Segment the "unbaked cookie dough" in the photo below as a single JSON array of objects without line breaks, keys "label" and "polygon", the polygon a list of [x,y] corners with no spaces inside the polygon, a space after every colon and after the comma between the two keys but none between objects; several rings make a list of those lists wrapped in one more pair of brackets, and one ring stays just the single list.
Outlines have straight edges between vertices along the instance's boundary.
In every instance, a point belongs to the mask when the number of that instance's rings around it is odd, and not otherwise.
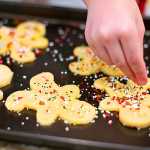
[{"label": "unbaked cookie dough", "polygon": [[11,111],[18,112],[22,111],[24,109],[30,109],[35,111],[36,113],[37,122],[41,124],[46,126],[50,125],[56,121],[58,117],[59,118],[70,124],[74,124],[75,125],[92,123],[95,118],[96,118],[97,112],[95,107],[88,103],[79,100],[80,96],[80,91],[78,86],[76,85],[69,85],[59,86],[59,85],[55,83],[53,74],[49,72],[43,72],[38,74],[31,78],[30,83],[30,90],[17,91],[9,95],[6,101],[5,105],[7,109]]},{"label": "unbaked cookie dough", "polygon": [[114,66],[109,66],[97,57],[94,54],[90,48],[86,46],[77,46],[73,51],[74,56],[78,57],[77,58],[77,61],[70,63],[69,66],[70,71],[74,73],[74,74],[85,75],[89,75],[94,74],[99,72],[103,72],[105,74],[113,76],[123,76],[123,75],[122,71],[118,68]]},{"label": "unbaked cookie dough", "polygon": [[149,127],[150,125],[150,96],[147,91],[150,87],[149,79],[148,82],[145,86],[139,86],[134,83],[130,80],[128,80],[126,84],[122,83],[118,80],[110,77],[104,77],[99,79],[94,82],[94,87],[98,89],[103,90],[108,94],[108,97],[105,97],[99,104],[99,108],[100,110],[109,111],[114,111],[119,112],[119,119],[122,124],[129,127],[142,128]]},{"label": "unbaked cookie dough", "polygon": [[0,54],[1,56],[10,55],[12,59],[18,62],[19,63],[26,63],[33,62],[36,58],[36,57],[33,51],[36,48],[44,49],[44,48],[48,47],[48,39],[45,37],[46,29],[45,25],[39,22],[35,21],[27,21],[20,24],[15,28],[8,27],[2,26],[0,28]]}]

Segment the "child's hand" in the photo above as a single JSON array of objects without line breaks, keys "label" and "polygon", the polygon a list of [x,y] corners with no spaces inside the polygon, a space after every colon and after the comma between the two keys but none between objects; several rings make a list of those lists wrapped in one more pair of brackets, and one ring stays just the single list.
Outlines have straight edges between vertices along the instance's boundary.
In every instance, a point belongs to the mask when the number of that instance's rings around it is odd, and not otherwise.
[{"label": "child's hand", "polygon": [[139,84],[145,84],[147,81],[147,76],[146,69],[143,57],[143,38],[145,30],[142,18],[139,10],[135,0],[85,0],[88,8],[88,13],[85,33],[86,39],[89,45],[100,58],[109,64],[114,64],[120,68],[126,75],[134,81]]}]

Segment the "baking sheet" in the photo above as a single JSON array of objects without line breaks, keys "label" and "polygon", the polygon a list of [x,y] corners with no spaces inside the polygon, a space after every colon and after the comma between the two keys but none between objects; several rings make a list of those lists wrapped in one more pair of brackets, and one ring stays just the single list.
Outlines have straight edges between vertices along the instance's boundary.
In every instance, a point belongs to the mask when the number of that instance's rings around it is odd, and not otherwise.
[{"label": "baking sheet", "polygon": [[[35,113],[32,111],[23,111],[20,115],[7,111],[4,105],[4,101],[0,102],[0,139],[8,140],[17,142],[33,144],[39,145],[61,147],[75,149],[98,149],[102,148],[102,150],[107,149],[116,149],[125,150],[129,149],[136,150],[150,149],[150,139],[149,135],[150,131],[149,129],[145,129],[138,131],[135,129],[130,129],[122,126],[116,117],[108,117],[108,119],[104,119],[101,114],[94,124],[87,125],[81,126],[71,126],[65,125],[62,121],[58,121],[50,127],[42,127],[37,124],[35,118]],[[72,51],[74,47],[80,45],[85,44],[84,36],[83,25],[78,22],[70,23],[65,22],[60,20],[55,21],[50,19],[48,20],[43,20],[43,22],[47,24],[47,36],[49,40],[49,48],[47,48],[45,53],[44,53],[33,63],[24,65],[20,65],[12,63],[7,56],[4,61],[7,62],[10,67],[14,72],[14,77],[11,85],[3,89],[4,91],[4,100],[5,100],[8,95],[14,91],[23,89],[29,87],[29,81],[32,76],[43,71],[49,71],[53,73],[55,77],[55,81],[61,85],[74,83],[79,84],[83,91],[84,91],[81,98],[85,100],[88,99],[88,101],[96,106],[98,102],[92,100],[92,96],[94,92],[98,92],[101,96],[105,95],[99,91],[93,91],[86,85],[87,81],[90,85],[92,83],[94,76],[85,77],[75,76],[69,71],[67,66],[72,60]],[[20,19],[9,19],[5,17],[0,19],[0,23],[5,25],[14,26],[25,19],[18,18]],[[145,39],[145,53],[147,57],[145,57],[147,64],[149,64],[149,55],[150,33],[147,31]],[[150,20],[145,22],[147,27],[150,25]],[[110,126],[107,122],[112,119],[112,123]],[[85,88],[89,88],[90,93],[86,92]],[[67,127],[69,127],[69,131],[64,130]],[[101,73],[97,75],[99,77],[103,75]]]}]

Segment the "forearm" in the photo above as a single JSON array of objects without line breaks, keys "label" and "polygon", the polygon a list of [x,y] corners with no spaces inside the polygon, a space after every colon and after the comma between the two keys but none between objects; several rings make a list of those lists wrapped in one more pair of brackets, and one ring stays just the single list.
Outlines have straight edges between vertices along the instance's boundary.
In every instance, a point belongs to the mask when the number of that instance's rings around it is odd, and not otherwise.
[{"label": "forearm", "polygon": [[[141,12],[143,13],[145,6],[147,0],[136,0],[139,6]],[[83,0],[87,7],[95,0]],[[99,1],[100,1],[101,0],[99,0]]]}]

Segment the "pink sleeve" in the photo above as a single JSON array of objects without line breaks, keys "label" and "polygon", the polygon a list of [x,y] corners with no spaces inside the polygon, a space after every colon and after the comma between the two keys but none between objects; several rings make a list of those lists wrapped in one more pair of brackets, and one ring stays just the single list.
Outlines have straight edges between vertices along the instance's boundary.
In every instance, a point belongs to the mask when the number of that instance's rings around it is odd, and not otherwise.
[{"label": "pink sleeve", "polygon": [[136,0],[139,6],[141,13],[143,13],[145,6],[147,0]]}]

